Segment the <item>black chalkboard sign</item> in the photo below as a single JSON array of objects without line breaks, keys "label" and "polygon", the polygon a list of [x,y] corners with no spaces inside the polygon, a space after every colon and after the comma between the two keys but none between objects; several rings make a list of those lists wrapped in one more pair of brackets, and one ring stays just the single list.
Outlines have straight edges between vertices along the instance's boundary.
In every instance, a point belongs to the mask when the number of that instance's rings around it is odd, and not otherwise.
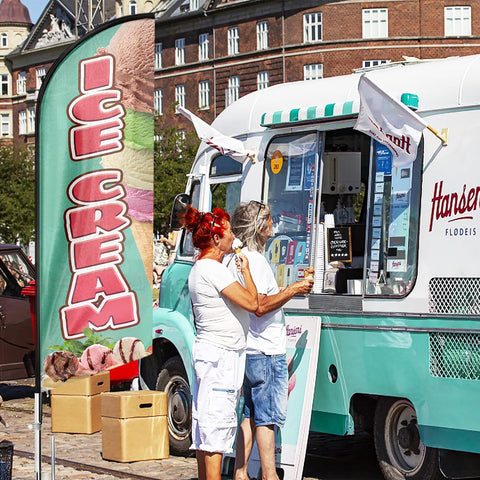
[{"label": "black chalkboard sign", "polygon": [[328,263],[335,261],[350,262],[352,261],[351,232],[350,227],[336,227],[332,228],[327,228]]}]

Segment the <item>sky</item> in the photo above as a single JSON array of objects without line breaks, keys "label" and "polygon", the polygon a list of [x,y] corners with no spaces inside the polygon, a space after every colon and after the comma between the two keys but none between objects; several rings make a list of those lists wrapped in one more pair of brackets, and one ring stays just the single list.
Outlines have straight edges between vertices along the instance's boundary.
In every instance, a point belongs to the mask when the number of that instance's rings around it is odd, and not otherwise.
[{"label": "sky", "polygon": [[49,0],[21,0],[21,3],[27,7],[29,11],[31,19],[31,20],[34,24],[39,19],[38,18],[43,11]]}]

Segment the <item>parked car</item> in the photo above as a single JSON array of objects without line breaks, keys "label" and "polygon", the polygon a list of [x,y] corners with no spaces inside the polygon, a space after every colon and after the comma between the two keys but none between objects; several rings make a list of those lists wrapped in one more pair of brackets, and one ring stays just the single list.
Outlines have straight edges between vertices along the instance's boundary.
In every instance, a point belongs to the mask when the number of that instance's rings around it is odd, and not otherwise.
[{"label": "parked car", "polygon": [[7,380],[23,378],[34,376],[34,329],[30,312],[29,298],[21,293],[23,287],[27,286],[35,277],[35,268],[19,246],[0,243],[0,380]]}]

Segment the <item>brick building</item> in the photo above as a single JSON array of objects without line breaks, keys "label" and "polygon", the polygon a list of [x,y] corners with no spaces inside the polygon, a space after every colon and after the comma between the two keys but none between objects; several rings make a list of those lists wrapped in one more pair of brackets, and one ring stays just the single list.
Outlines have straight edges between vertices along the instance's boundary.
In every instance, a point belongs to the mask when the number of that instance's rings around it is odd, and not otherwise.
[{"label": "brick building", "polygon": [[[117,16],[154,11],[156,16],[155,73],[154,109],[171,125],[190,130],[192,126],[183,117],[173,114],[173,105],[178,102],[210,123],[228,104],[253,91],[280,83],[349,74],[355,70],[413,58],[422,59],[469,55],[480,52],[480,2],[476,0],[153,0],[104,0],[106,7],[105,18],[94,18],[96,25]],[[59,55],[87,30],[84,21],[75,24],[75,0],[51,0],[23,43],[5,57],[11,77],[9,100],[13,104],[10,122],[12,136],[19,145],[34,142],[34,115],[39,86],[48,69]],[[0,5],[21,0],[2,0]]]},{"label": "brick building", "polygon": [[[156,38],[156,82],[155,101],[156,109],[160,114],[171,115],[171,106],[178,102],[210,123],[229,103],[255,90],[279,83],[350,74],[357,69],[406,60],[411,57],[422,59],[469,55],[480,52],[480,21],[480,2],[455,0],[391,0],[387,1],[329,0],[229,0],[205,2],[202,7],[193,0],[186,0],[157,19]],[[190,128],[183,118],[177,116],[176,120],[181,127]]]}]

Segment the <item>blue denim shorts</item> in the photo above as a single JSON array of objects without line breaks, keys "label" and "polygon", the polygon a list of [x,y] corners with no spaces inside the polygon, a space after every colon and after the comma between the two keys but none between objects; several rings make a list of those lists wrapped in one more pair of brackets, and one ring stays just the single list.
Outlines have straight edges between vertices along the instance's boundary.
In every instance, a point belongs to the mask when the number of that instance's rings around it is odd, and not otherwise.
[{"label": "blue denim shorts", "polygon": [[285,354],[280,355],[246,354],[246,362],[245,377],[243,386],[244,400],[244,411],[245,417],[254,419],[256,426],[276,425],[281,428],[284,424],[286,419],[288,392],[288,374],[287,363]]}]

